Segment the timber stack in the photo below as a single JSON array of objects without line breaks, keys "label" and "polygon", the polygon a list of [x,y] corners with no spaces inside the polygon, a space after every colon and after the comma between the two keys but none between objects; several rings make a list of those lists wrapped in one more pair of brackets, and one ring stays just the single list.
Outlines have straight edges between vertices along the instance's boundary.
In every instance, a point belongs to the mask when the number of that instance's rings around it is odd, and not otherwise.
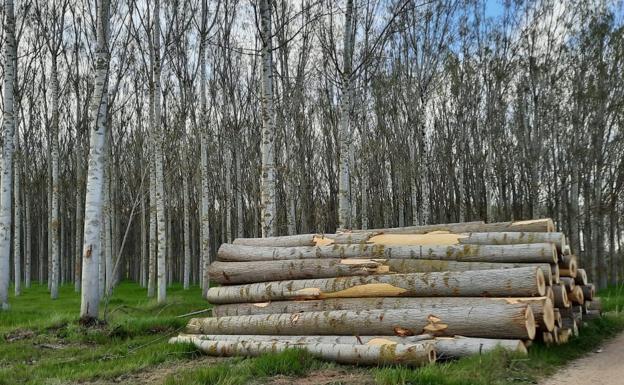
[{"label": "timber stack", "polygon": [[172,339],[171,343],[192,343],[207,354],[227,356],[253,356],[295,347],[305,349],[320,358],[343,363],[424,365],[439,359],[455,358],[501,348],[524,353],[534,339],[549,344],[561,344],[578,334],[584,319],[600,317],[600,301],[561,232],[556,233],[552,219],[531,220],[495,223],[473,222],[367,230],[355,230],[323,235],[315,234],[237,239],[231,244],[223,244],[209,270],[211,280],[222,285],[208,289],[207,298],[212,305],[212,317],[190,319],[184,334]]}]

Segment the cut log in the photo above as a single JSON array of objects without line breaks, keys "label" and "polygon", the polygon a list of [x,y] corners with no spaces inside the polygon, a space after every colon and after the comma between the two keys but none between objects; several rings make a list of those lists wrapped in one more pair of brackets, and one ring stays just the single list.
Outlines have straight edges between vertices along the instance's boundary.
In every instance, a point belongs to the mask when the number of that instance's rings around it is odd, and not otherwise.
[{"label": "cut log", "polygon": [[405,246],[388,246],[371,244],[349,245],[336,245],[305,247],[270,247],[250,246],[231,244],[222,244],[217,253],[217,259],[221,261],[240,262],[298,259],[329,258],[410,259],[451,260],[470,262],[542,263],[555,263],[558,259],[556,248],[552,243],[536,243],[533,244],[495,245]]},{"label": "cut log", "polygon": [[370,231],[368,232],[361,232],[355,233],[351,232],[347,232],[332,234],[326,234],[315,237],[315,246],[321,246],[335,244],[364,244],[369,242],[371,238],[379,234],[379,232]]},{"label": "cut log", "polygon": [[547,285],[551,285],[553,280],[551,272],[551,265],[544,263],[540,264],[518,263],[477,262],[444,261],[440,260],[399,259],[388,259],[383,263],[389,265],[390,272],[399,273],[435,272],[452,271],[483,270],[505,269],[536,266],[541,268],[544,274]]},{"label": "cut log", "polygon": [[552,286],[547,286],[545,296],[549,298],[555,307],[556,307],[555,302],[554,290],[553,290]]},{"label": "cut log", "polygon": [[235,356],[254,357],[264,354],[281,352],[287,349],[298,348],[307,350],[311,354],[321,359],[344,364],[379,365],[399,364],[411,366],[421,366],[435,362],[436,356],[434,345],[429,343],[402,345],[395,344],[373,345],[319,344],[304,344],[281,342],[241,341],[215,341],[203,340],[192,337],[177,337],[170,340],[170,343],[193,343],[198,349],[207,354],[215,356]]},{"label": "cut log", "polygon": [[525,268],[456,272],[422,273],[384,275],[281,281],[217,287],[213,287],[208,290],[206,298],[214,304],[275,301],[280,300],[373,297],[439,297],[451,296],[470,297],[479,296],[520,297],[543,296],[546,290],[544,275],[539,267],[527,267]]},{"label": "cut log", "polygon": [[559,262],[559,269],[561,277],[570,277],[575,278],[577,274],[577,258],[573,254],[568,256],[563,256],[563,260]]},{"label": "cut log", "polygon": [[582,288],[579,286],[574,286],[574,287],[571,291],[566,294],[568,294],[568,298],[573,304],[582,305],[583,305],[584,301],[584,297]]},{"label": "cut log", "polygon": [[554,314],[555,322],[555,326],[561,328],[563,324],[562,318],[563,319],[559,308],[554,308]]},{"label": "cut log", "polygon": [[552,345],[555,343],[554,338],[554,333],[552,332],[542,332],[540,335],[541,339],[547,347],[548,346]]},{"label": "cut log", "polygon": [[460,238],[459,242],[464,244],[499,245],[519,244],[542,243],[551,243],[555,245],[560,252],[565,245],[565,237],[563,233],[557,232],[496,232],[474,233],[475,232],[467,234],[465,238]]},{"label": "cut log", "polygon": [[264,303],[245,303],[217,305],[213,307],[213,317],[267,314],[313,312],[339,310],[346,310],[353,311],[373,309],[415,309],[424,313],[430,309],[471,306],[476,311],[482,311],[481,307],[499,303],[526,303],[530,305],[537,325],[542,329],[551,330],[555,325],[554,307],[550,299],[546,297],[512,298],[454,297],[439,297],[435,298],[427,297],[388,297],[384,298],[337,298],[321,300],[295,301],[279,301]]},{"label": "cut log", "polygon": [[582,289],[584,300],[587,301],[591,301],[593,298],[595,294],[595,288],[593,284],[590,283],[586,285],[578,286]]},{"label": "cut log", "polygon": [[571,329],[567,328],[560,328],[557,335],[558,338],[556,340],[557,344],[564,344],[568,343],[572,333]]},{"label": "cut log", "polygon": [[553,232],[555,229],[552,219],[547,218],[545,219],[540,219],[492,223],[486,224],[482,222],[473,222],[442,224],[404,227],[368,230],[352,230],[353,232],[372,231],[377,231],[385,233],[412,234],[423,234],[435,231],[447,231],[453,233],[486,232]]},{"label": "cut log", "polygon": [[553,263],[549,265],[551,266],[552,283],[555,284],[561,283],[560,282],[560,272],[558,264]]},{"label": "cut log", "polygon": [[594,310],[598,311],[602,314],[602,302],[600,297],[597,297],[595,295],[591,301],[586,301],[585,306],[588,312],[589,311]]},{"label": "cut log", "polygon": [[579,335],[579,331],[577,321],[572,318],[567,317],[563,319],[563,324],[562,328],[567,329],[571,331],[572,336],[576,336],[575,337]]},{"label": "cut log", "polygon": [[588,285],[589,281],[588,282],[587,274],[585,270],[581,268],[577,268],[577,273],[575,279],[575,283],[578,285]]},{"label": "cut log", "polygon": [[352,259],[306,259],[300,260],[259,261],[255,262],[213,262],[208,269],[211,281],[223,284],[236,284],[294,279],[325,278],[344,276],[358,276],[387,273],[390,271],[384,260]]},{"label": "cut log", "polygon": [[191,334],[237,334],[243,330],[248,334],[282,335],[389,335],[432,334],[438,336],[447,336],[462,335],[472,337],[532,339],[535,335],[535,320],[530,306],[526,304],[500,304],[482,306],[477,313],[472,306],[446,308],[436,307],[420,310],[410,309],[312,312],[223,317],[199,318],[190,319],[186,331]]},{"label": "cut log", "polygon": [[301,234],[297,235],[282,236],[259,238],[236,238],[232,244],[245,246],[280,247],[315,246],[315,237],[319,236],[316,234]]},{"label": "cut log", "polygon": [[554,306],[558,308],[567,308],[571,306],[570,302],[568,298],[565,286],[564,286],[560,284],[559,285],[555,285],[551,286],[553,291],[555,300],[554,302]]},{"label": "cut log", "polygon": [[569,293],[570,292],[574,289],[575,285],[575,279],[570,277],[561,277],[560,279],[560,283],[564,285],[566,287],[566,291]]},{"label": "cut log", "polygon": [[316,343],[331,344],[366,345],[374,345],[393,344],[408,345],[426,342],[434,344],[438,359],[447,358],[459,358],[475,354],[484,353],[499,348],[527,355],[527,350],[523,340],[475,338],[456,336],[458,337],[439,337],[434,339],[431,335],[408,336],[404,337],[394,336],[326,336],[322,335],[300,336],[256,335],[182,335],[179,337],[194,337],[201,340],[216,341],[233,341],[238,342],[247,341],[280,342],[303,344],[312,344]]}]

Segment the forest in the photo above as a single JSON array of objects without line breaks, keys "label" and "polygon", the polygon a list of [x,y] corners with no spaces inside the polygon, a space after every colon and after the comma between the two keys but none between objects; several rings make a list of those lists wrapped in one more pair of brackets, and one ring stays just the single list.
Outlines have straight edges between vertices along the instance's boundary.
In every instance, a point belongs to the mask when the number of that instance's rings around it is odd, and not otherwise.
[{"label": "forest", "polygon": [[72,282],[82,296],[82,318],[97,318],[99,299],[109,296],[120,281],[131,280],[146,288],[146,295],[164,302],[169,284],[210,286],[207,268],[220,245],[235,238],[334,232],[338,229],[364,229],[484,220],[488,222],[550,217],[568,239],[593,282],[602,288],[620,281],[624,274],[624,137],[624,37],[622,2],[575,0],[434,0],[4,0],[2,9],[2,153],[0,191],[0,304],[8,310],[10,288],[18,296],[36,282],[46,282],[52,299],[59,298],[59,286]]}]

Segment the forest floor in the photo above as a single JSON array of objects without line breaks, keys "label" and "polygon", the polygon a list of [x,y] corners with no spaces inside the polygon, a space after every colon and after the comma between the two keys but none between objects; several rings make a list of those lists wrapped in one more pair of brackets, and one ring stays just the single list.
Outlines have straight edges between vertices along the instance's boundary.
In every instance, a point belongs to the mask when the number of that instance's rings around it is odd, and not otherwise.
[{"label": "forest floor", "polygon": [[203,384],[225,385],[262,384],[280,385],[293,383],[309,385],[326,384],[433,384],[440,385],[533,384],[554,373],[566,363],[598,348],[600,344],[624,330],[624,292],[623,288],[606,290],[600,293],[608,314],[601,319],[588,323],[582,330],[581,336],[564,345],[546,348],[538,343],[531,347],[529,355],[524,357],[500,351],[417,369],[398,367],[376,368],[360,368],[325,363],[315,360],[303,351],[296,350],[250,359],[231,359],[208,357],[200,354],[191,345],[169,345],[166,340],[182,331],[187,319],[176,316],[208,307],[197,286],[187,291],[175,285],[169,289],[167,303],[158,306],[153,299],[147,299],[145,289],[133,283],[121,283],[108,303],[106,324],[84,329],[77,321],[81,298],[70,285],[61,287],[59,299],[51,301],[46,286],[35,285],[16,298],[10,297],[11,309],[7,312],[0,312],[0,385],[9,384],[155,384],[178,385]]}]

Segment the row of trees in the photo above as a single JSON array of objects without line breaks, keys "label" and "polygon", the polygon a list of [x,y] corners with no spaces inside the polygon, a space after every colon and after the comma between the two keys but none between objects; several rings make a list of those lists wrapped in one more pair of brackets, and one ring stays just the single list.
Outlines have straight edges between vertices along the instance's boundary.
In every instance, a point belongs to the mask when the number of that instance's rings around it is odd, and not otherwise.
[{"label": "row of trees", "polygon": [[33,280],[48,283],[52,299],[58,297],[58,284],[73,282],[83,297],[82,315],[89,319],[98,316],[98,300],[108,295],[120,279],[138,280],[157,301],[166,301],[166,285],[176,282],[208,288],[207,266],[220,243],[244,236],[248,237],[475,220],[493,221],[551,216],[566,234],[592,277],[603,286],[622,277],[621,230],[623,167],[624,42],[620,11],[613,5],[579,1],[532,0],[505,2],[493,9],[481,0],[439,0],[424,3],[414,0],[303,0],[297,1],[161,0],[18,0],[5,0],[3,39],[3,142],[0,208],[0,302],[6,305],[11,278],[17,294]]}]

